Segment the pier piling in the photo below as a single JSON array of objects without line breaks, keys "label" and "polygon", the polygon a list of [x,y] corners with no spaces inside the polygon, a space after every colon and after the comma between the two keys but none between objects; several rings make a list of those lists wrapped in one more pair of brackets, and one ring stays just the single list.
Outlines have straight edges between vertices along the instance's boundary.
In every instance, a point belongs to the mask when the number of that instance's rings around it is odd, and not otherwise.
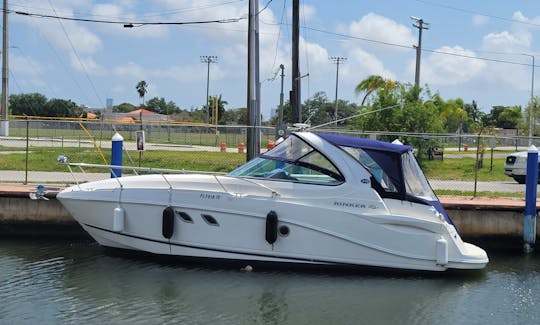
[{"label": "pier piling", "polygon": [[528,150],[526,176],[526,191],[525,196],[526,200],[525,205],[524,228],[523,236],[524,240],[524,252],[528,253],[532,251],[535,243],[536,235],[536,201],[538,178],[538,150],[533,144]]}]

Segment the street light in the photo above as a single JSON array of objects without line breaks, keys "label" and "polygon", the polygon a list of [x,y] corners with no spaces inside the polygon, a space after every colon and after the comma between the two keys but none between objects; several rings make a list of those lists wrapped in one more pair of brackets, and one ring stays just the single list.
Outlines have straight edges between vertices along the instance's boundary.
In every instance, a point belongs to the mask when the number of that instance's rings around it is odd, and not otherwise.
[{"label": "street light", "polygon": [[205,121],[208,125],[209,121],[209,72],[210,64],[212,63],[216,63],[217,61],[217,56],[200,56],[200,59],[202,63],[207,63],[207,73],[206,94],[205,107],[206,113],[206,117]]},{"label": "street light", "polygon": [[522,53],[522,55],[528,56],[532,58],[532,67],[531,88],[530,102],[529,117],[529,144],[527,145],[531,146],[532,144],[533,128],[533,122],[534,98],[534,82],[535,60],[535,56],[530,54]]}]

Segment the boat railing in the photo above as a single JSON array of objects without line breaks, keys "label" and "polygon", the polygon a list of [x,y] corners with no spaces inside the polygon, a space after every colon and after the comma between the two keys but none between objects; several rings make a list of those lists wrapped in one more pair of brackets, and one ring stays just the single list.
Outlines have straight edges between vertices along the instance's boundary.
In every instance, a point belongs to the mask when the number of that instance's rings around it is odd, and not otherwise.
[{"label": "boat railing", "polygon": [[[72,167],[75,167],[79,169],[82,174],[87,174],[86,168],[91,168],[106,169],[110,171],[113,178],[119,178],[115,171],[116,170],[127,170],[133,172],[136,176],[140,173],[151,174],[159,174],[163,176],[166,174],[195,174],[222,175],[227,174],[223,172],[198,171],[181,169],[171,169],[147,167],[127,166],[100,164],[85,163],[69,162],[66,156],[59,156],[57,160],[58,164],[66,166],[76,184],[79,185],[80,182],[74,172]],[[167,179],[165,177],[165,182],[169,183]]]}]

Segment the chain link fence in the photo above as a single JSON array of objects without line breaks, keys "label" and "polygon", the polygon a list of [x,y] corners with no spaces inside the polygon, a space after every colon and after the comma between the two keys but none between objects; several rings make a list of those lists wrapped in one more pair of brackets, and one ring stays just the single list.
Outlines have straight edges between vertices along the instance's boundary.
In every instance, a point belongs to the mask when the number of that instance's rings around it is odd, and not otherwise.
[{"label": "chain link fence", "polygon": [[[19,119],[10,121],[9,137],[0,137],[0,182],[29,183],[74,183],[73,179],[66,177],[67,167],[56,163],[58,155],[68,157],[69,162],[80,162],[94,164],[110,164],[111,139],[117,131],[124,139],[123,165],[129,166],[184,170],[196,170],[212,172],[227,172],[246,161],[246,126],[215,126],[158,122],[152,123],[114,123],[102,121],[82,120]],[[337,133],[389,141],[397,140],[413,146],[416,155],[434,190],[440,194],[476,194],[486,192],[496,195],[514,196],[519,197],[524,195],[525,186],[504,175],[505,157],[511,153],[527,149],[530,143],[540,146],[540,139],[499,133],[488,135],[460,134],[418,134],[391,132],[362,132],[332,128],[312,130],[316,132]],[[274,127],[261,127],[261,151],[271,147],[276,138]],[[106,178],[109,171],[90,169],[83,171],[79,170],[77,175],[82,181]],[[137,136],[143,130],[145,140],[143,152],[137,145]],[[127,174],[133,173],[126,169]]]}]

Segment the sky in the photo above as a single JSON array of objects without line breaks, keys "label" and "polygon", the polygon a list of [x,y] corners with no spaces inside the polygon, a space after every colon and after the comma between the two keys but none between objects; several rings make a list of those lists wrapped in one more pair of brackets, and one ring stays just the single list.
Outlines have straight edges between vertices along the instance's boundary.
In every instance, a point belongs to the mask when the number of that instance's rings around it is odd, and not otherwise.
[{"label": "sky", "polygon": [[[141,102],[135,87],[141,79],[148,83],[147,100],[156,96],[175,103],[182,109],[197,109],[205,104],[208,81],[209,95],[221,95],[228,110],[247,106],[247,52],[248,0],[128,0],[106,1],[84,0],[9,0],[9,93],[14,94],[39,92],[49,98],[69,99],[80,105],[96,108],[104,108],[109,97],[115,105],[127,102],[138,106]],[[302,76],[302,102],[322,90],[331,102],[336,96],[336,71],[338,67],[330,57],[346,58],[339,63],[338,98],[360,104],[362,97],[354,94],[355,86],[370,75],[378,75],[403,83],[414,84],[416,49],[418,32],[411,17],[421,18],[427,25],[422,34],[420,85],[447,100],[461,97],[467,104],[475,100],[482,111],[489,112],[493,105],[519,105],[525,107],[533,94],[540,95],[540,81],[533,78],[533,57],[535,61],[535,74],[540,73],[540,47],[537,40],[540,36],[540,2],[521,0],[394,0],[374,1],[352,0],[343,1],[309,0],[300,1],[300,72]],[[284,90],[286,100],[291,86],[291,16],[292,0],[262,0],[259,4],[261,107],[264,121],[279,104],[281,79],[279,75],[280,63],[285,67]],[[162,23],[201,22],[222,20],[227,22],[172,25],[140,25],[136,23]],[[116,23],[101,23],[59,19],[55,17],[108,21]],[[215,62],[209,64],[202,62],[201,56],[216,56]],[[124,28],[124,22],[133,22],[134,28]],[[46,19],[35,15],[55,16]]]}]

